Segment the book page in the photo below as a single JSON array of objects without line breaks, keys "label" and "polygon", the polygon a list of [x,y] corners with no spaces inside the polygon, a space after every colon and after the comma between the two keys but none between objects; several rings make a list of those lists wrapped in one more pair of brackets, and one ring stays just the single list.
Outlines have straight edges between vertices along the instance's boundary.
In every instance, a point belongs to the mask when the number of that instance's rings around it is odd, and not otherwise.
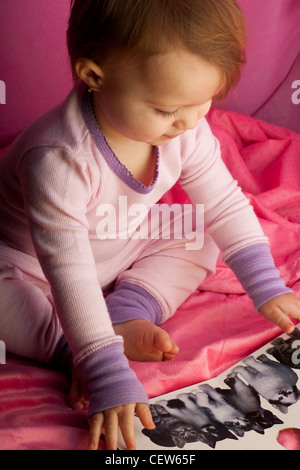
[{"label": "book page", "polygon": [[[299,401],[300,353],[300,332],[297,327],[291,335],[283,334],[217,377],[210,380],[157,397],[150,400],[150,407],[156,427],[154,430],[145,430],[136,417],[136,441],[138,450],[241,450],[285,450],[276,440],[280,430],[292,427],[299,427],[300,405]],[[119,449],[125,449],[124,442],[120,436]]]}]

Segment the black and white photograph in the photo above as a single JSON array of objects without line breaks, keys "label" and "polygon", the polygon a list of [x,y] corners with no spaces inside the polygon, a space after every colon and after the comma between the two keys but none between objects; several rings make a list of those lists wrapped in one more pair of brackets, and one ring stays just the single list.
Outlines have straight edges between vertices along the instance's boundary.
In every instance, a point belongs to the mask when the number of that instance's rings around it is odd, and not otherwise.
[{"label": "black and white photograph", "polygon": [[[281,429],[298,426],[300,407],[300,375],[299,371],[300,345],[300,331],[297,327],[291,335],[282,335],[259,351],[246,358],[227,372],[209,382],[197,385],[153,400],[150,407],[156,427],[154,430],[140,429],[139,439],[143,448],[150,449],[195,449],[250,450],[259,449],[263,450],[282,449],[276,441],[277,435]],[[147,443],[145,436],[149,439]]]}]

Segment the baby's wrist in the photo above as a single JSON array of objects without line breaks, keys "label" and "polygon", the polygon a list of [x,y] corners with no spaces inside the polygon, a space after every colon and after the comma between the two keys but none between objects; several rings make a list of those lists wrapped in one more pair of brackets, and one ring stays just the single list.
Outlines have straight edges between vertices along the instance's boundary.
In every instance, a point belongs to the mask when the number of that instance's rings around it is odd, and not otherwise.
[{"label": "baby's wrist", "polygon": [[280,276],[279,270],[276,267],[268,244],[257,244],[245,248],[236,253],[225,261],[233,271],[247,293],[252,300],[257,311],[264,304],[273,298],[283,294],[293,292],[285,284],[284,280]]},{"label": "baby's wrist", "polygon": [[89,391],[89,405],[88,416],[90,417],[105,410],[130,403],[148,403],[148,397],[142,385],[138,380],[135,373],[130,367],[128,361],[123,352],[123,343],[114,343],[106,347],[91,354],[76,364],[79,370],[81,370]]}]

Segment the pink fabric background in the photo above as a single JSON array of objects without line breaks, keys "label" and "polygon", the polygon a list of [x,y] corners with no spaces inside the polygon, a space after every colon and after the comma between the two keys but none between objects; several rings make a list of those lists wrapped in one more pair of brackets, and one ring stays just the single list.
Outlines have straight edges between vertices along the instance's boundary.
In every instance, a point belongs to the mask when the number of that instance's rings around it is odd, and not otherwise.
[{"label": "pink fabric background", "polygon": [[246,113],[254,117],[300,132],[300,105],[294,105],[291,98],[294,91],[291,86],[295,80],[300,80],[300,4],[298,0],[237,0],[246,15],[248,26],[248,41],[247,62],[240,82],[235,90],[230,95],[222,107],[241,113]]},{"label": "pink fabric background", "polygon": [[[16,0],[9,2],[0,1],[0,80],[4,80],[6,87],[6,105],[0,105],[0,147],[6,145],[31,122],[64,98],[72,85],[72,81],[66,47],[65,34],[69,9],[69,0],[45,0],[41,2],[37,0]],[[247,58],[248,62],[239,85],[222,106],[228,109],[253,116],[300,132],[299,105],[294,105],[291,100],[293,82],[300,79],[300,0],[238,0],[247,15],[249,35]]]},{"label": "pink fabric background", "polygon": [[[300,294],[300,118],[300,105],[294,105],[291,100],[293,80],[300,80],[300,0],[240,0],[249,21],[249,37],[248,60],[240,84],[221,107],[240,113],[217,110],[210,112],[209,120],[222,145],[224,159],[251,201],[266,233],[270,238],[273,255],[288,285]],[[165,326],[180,347],[179,356],[171,363],[131,364],[151,397],[216,376],[278,335],[280,331],[257,314],[230,270],[220,260],[215,276],[188,300]],[[0,3],[0,79],[6,83],[6,104],[0,104],[0,147],[4,147],[30,123],[65,97],[72,85],[65,43],[66,20],[69,8],[69,0],[16,0]],[[87,427],[86,412],[76,413],[69,408],[67,402],[68,380],[62,373],[48,370],[33,362],[7,355],[7,365],[0,365],[0,449],[85,449],[87,442]],[[280,440],[286,448],[300,448],[298,430],[292,430],[281,435]],[[165,199],[185,201],[185,195],[176,187]],[[263,120],[258,122],[250,115]]]}]

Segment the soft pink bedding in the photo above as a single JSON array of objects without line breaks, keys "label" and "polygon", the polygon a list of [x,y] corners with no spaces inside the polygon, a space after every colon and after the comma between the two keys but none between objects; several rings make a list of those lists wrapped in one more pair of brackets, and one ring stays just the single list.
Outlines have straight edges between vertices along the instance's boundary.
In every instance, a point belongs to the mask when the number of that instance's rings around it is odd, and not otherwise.
[{"label": "soft pink bedding", "polygon": [[[215,276],[202,285],[164,326],[181,348],[174,362],[148,363],[130,363],[145,387],[149,398],[214,377],[280,334],[280,330],[262,318],[255,310],[231,271],[219,260]],[[248,116],[215,109],[210,112],[208,119],[222,146],[224,160],[246,194],[250,199],[266,233],[269,237],[274,258],[287,284],[300,295],[300,134],[260,121]],[[85,449],[87,445],[88,426],[85,411],[79,413],[70,409],[67,402],[68,380],[61,372],[46,369],[36,363],[7,355],[5,364],[0,365],[0,449],[14,450],[29,449]],[[280,436],[280,441],[286,448],[300,449],[299,430],[290,430]],[[187,197],[176,187],[164,198],[169,202],[187,202]],[[100,448],[105,448],[102,442]]]}]

